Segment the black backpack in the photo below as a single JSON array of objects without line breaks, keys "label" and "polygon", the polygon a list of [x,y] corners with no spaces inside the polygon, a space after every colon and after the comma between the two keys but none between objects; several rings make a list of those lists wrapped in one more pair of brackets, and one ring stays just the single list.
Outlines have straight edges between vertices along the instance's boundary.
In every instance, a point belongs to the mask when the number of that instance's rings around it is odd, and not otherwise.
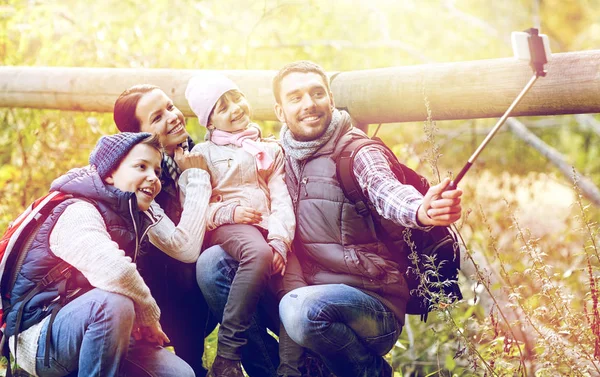
[{"label": "black backpack", "polygon": [[[448,227],[436,226],[428,231],[405,228],[394,224],[399,230],[403,229],[404,240],[412,251],[405,262],[408,266],[405,277],[410,291],[410,298],[407,304],[406,314],[421,315],[421,320],[426,321],[429,312],[437,306],[445,306],[463,298],[458,283],[458,272],[460,268],[460,251],[454,234]],[[384,151],[393,172],[400,182],[414,186],[424,196],[429,188],[427,180],[413,170],[399,162],[396,155],[377,137],[371,139],[367,138],[355,139],[345,146],[336,161],[337,176],[346,198],[354,204],[358,213],[362,216],[370,215],[376,211],[359,186],[353,171],[354,158],[359,150],[368,145],[375,145]],[[390,251],[394,253],[394,247],[378,216],[371,216],[378,236],[386,245]]]}]

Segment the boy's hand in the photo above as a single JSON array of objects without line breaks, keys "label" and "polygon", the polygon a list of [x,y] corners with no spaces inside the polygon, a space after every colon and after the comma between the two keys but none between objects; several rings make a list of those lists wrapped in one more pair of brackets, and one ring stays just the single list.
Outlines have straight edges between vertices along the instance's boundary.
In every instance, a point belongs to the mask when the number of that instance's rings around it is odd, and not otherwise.
[{"label": "boy's hand", "polygon": [[272,262],[272,275],[279,273],[280,273],[282,277],[285,273],[285,262],[282,256],[274,249],[273,250],[274,254]]},{"label": "boy's hand", "polygon": [[155,343],[162,346],[166,343],[170,343],[170,340],[166,334],[164,333],[160,324],[157,320],[156,322],[148,326],[141,327],[139,331],[140,331],[142,336],[144,340],[151,343]]},{"label": "boy's hand", "polygon": [[446,178],[437,185],[430,187],[425,196],[422,204],[419,208],[417,214],[417,218],[420,223],[426,226],[448,226],[460,219],[462,210],[461,203],[462,190],[458,188],[454,190],[444,191],[450,182],[450,178]]},{"label": "boy's hand", "polygon": [[262,214],[258,211],[250,207],[237,206],[234,211],[234,223],[239,224],[256,224],[262,222]]},{"label": "boy's hand", "polygon": [[199,168],[207,171],[207,164],[204,156],[199,153],[193,152],[184,151],[182,147],[176,147],[174,155],[174,159],[180,169],[183,171],[190,168]]}]

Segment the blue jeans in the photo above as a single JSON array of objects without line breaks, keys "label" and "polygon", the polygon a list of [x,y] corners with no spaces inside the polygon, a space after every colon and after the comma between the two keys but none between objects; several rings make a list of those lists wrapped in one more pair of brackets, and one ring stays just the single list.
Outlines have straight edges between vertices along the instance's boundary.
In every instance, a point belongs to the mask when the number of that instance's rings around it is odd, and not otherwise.
[{"label": "blue jeans", "polygon": [[279,306],[281,320],[291,339],[300,345],[311,350],[320,356],[332,373],[339,377],[368,377],[379,376],[386,362],[382,357],[390,351],[400,335],[402,328],[393,313],[377,299],[355,288],[342,284],[329,284],[310,286],[296,289],[284,296]]},{"label": "blue jeans", "polygon": [[136,342],[130,336],[134,324],[135,314],[133,301],[125,296],[97,289],[93,289],[69,303],[58,312],[52,327],[50,350],[50,367],[43,366],[46,344],[47,323],[43,328],[38,343],[36,370],[39,377],[56,377],[69,375],[88,376],[183,377],[193,377],[194,373],[190,366],[170,351],[143,341]]},{"label": "blue jeans", "polygon": [[[244,333],[248,343],[241,348],[241,360],[245,370],[250,377],[276,377],[279,361],[277,341],[267,333],[267,327],[277,334],[279,327],[279,322],[276,299],[266,293],[261,299],[256,312],[252,318],[249,329]],[[229,296],[229,292],[238,267],[238,262],[219,246],[213,246],[203,251],[196,264],[197,272],[196,277],[199,286],[213,314],[217,318],[222,319],[224,310]]]}]

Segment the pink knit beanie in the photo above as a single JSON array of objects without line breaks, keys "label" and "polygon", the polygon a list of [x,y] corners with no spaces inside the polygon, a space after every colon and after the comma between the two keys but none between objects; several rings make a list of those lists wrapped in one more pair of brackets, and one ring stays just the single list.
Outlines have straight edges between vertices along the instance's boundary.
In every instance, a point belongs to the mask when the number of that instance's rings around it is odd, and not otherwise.
[{"label": "pink knit beanie", "polygon": [[200,125],[207,127],[210,114],[220,97],[225,93],[231,90],[239,90],[238,86],[226,76],[214,71],[208,71],[192,77],[189,81],[185,92],[185,96],[191,109],[199,119]]}]

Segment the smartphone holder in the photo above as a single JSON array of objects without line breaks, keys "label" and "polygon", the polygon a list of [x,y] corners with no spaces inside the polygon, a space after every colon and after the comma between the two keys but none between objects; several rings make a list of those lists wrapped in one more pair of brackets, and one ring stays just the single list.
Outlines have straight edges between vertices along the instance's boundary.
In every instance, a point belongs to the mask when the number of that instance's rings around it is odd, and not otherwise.
[{"label": "smartphone holder", "polygon": [[493,137],[525,95],[530,89],[538,78],[546,76],[545,65],[551,57],[548,39],[547,35],[539,34],[537,28],[531,28],[523,32],[513,32],[511,36],[512,47],[516,58],[522,60],[529,60],[532,69],[534,73],[532,77],[480,145],[470,158],[454,180],[453,179],[446,190],[450,190],[455,189],[481,152]]}]

